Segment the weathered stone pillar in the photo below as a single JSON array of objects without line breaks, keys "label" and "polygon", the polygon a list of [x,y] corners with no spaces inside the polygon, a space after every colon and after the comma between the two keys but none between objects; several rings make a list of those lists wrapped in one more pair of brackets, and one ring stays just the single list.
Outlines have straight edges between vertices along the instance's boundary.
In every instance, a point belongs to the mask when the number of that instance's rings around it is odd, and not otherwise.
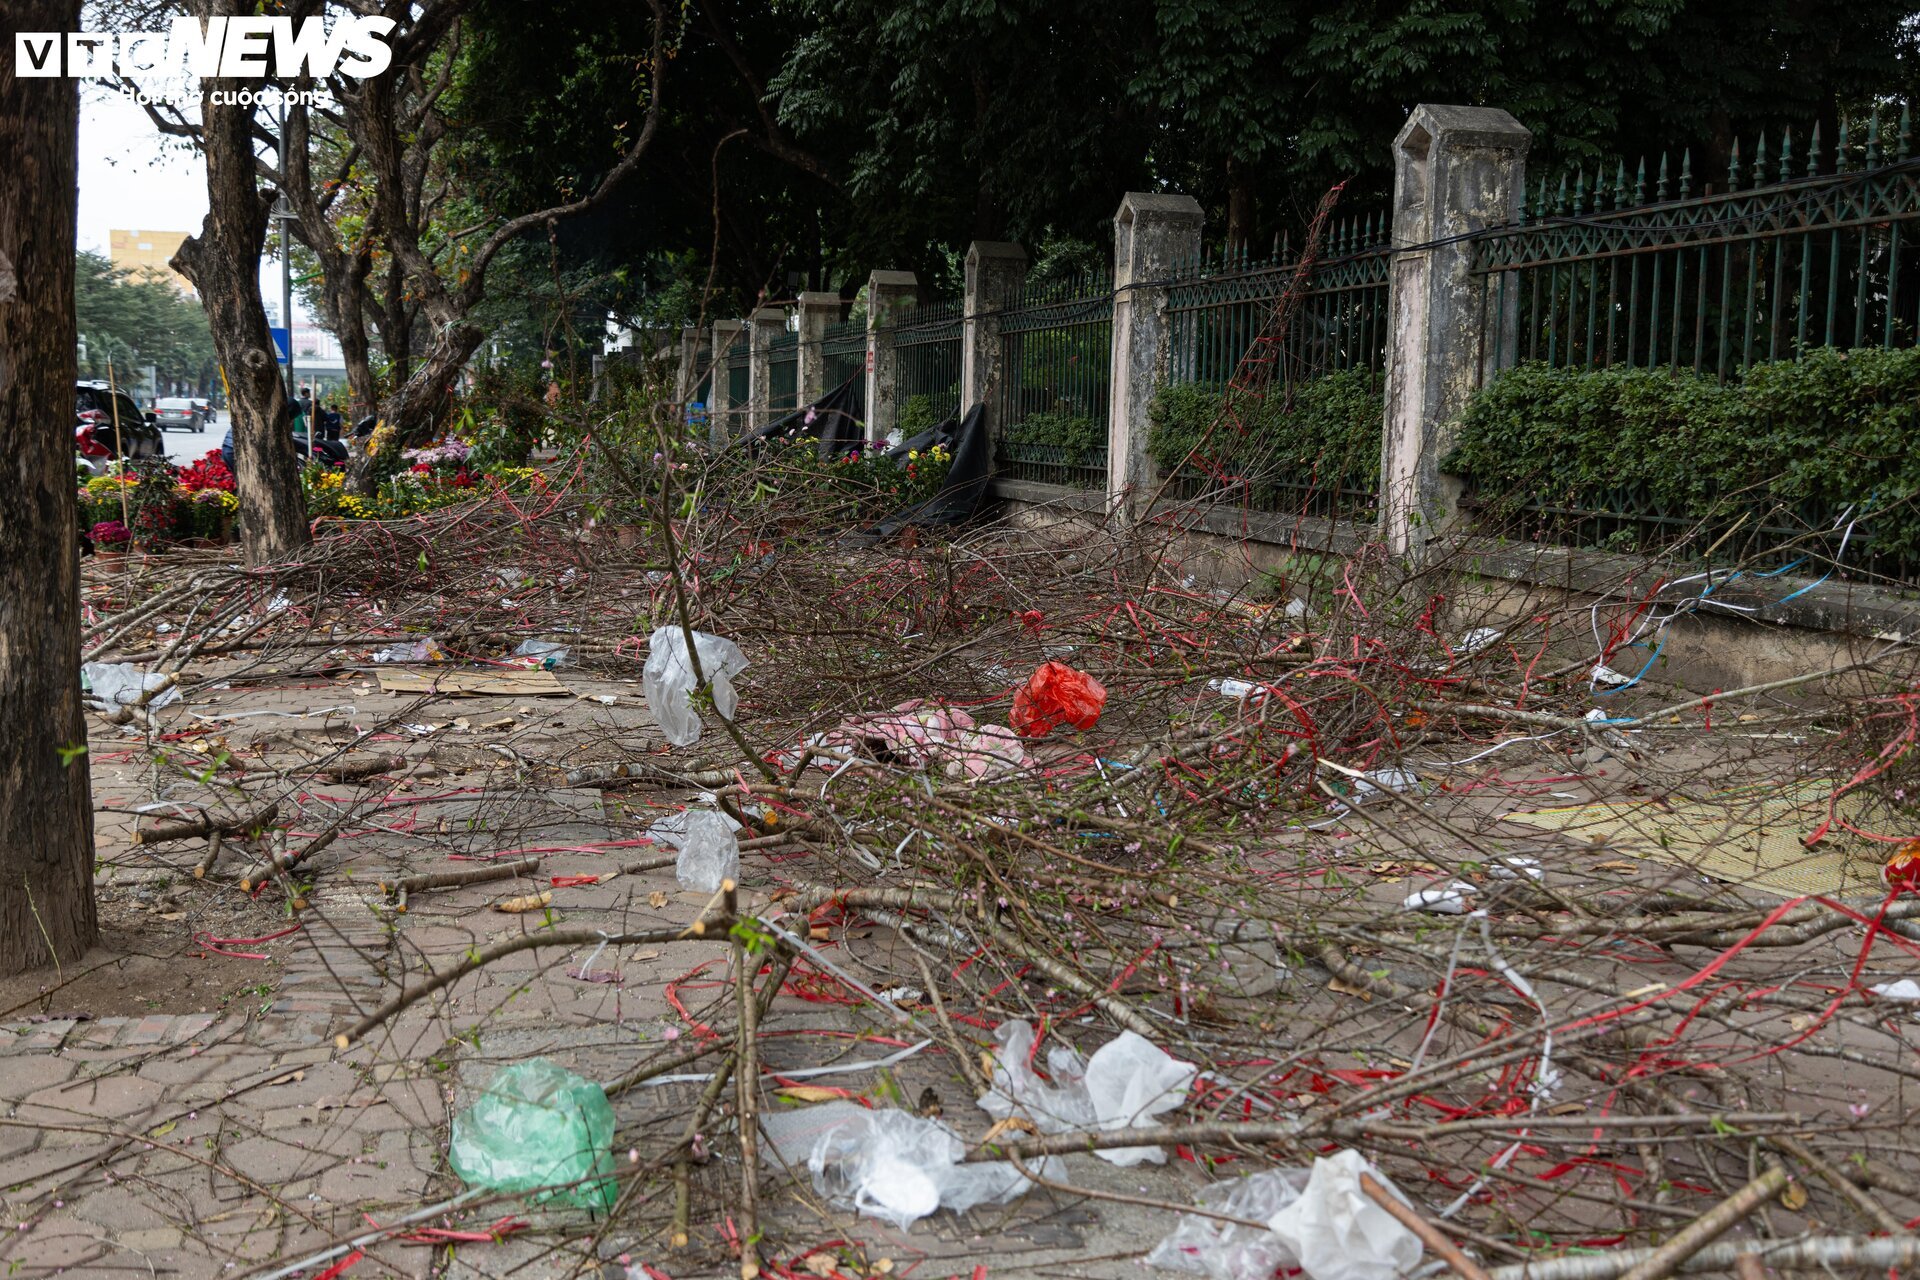
[{"label": "weathered stone pillar", "polygon": [[747,427],[749,431],[757,430],[771,421],[771,375],[770,344],[774,338],[786,332],[788,315],[783,307],[762,306],[751,315],[748,339],[750,352]]},{"label": "weathered stone pillar", "polygon": [[1478,385],[1482,346],[1491,339],[1490,324],[1512,325],[1512,316],[1489,317],[1489,290],[1470,274],[1473,244],[1460,236],[1518,218],[1531,134],[1503,109],[1424,105],[1417,106],[1394,142],[1395,190],[1392,235],[1396,251],[1391,264],[1380,516],[1382,536],[1394,554],[1420,560],[1429,542],[1455,519],[1460,482],[1441,474],[1438,463],[1452,445],[1452,423]]},{"label": "weathered stone pillar", "polygon": [[917,279],[912,272],[875,270],[870,275],[867,287],[866,419],[870,439],[885,439],[896,427],[899,407],[897,392],[898,371],[894,342],[894,330],[899,313],[915,305],[917,298]]},{"label": "weathered stone pillar", "polygon": [[1149,490],[1154,478],[1148,452],[1148,410],[1154,391],[1167,375],[1170,340],[1167,281],[1177,266],[1198,257],[1204,216],[1198,201],[1187,195],[1127,192],[1114,219],[1114,290],[1108,436],[1109,501],[1124,501]]},{"label": "weathered stone pillar", "polygon": [[[746,403],[733,403],[730,372],[732,358],[742,350],[747,340],[744,323],[737,320],[715,321],[711,329],[712,389],[709,397],[710,437],[713,446],[718,449],[744,430]],[[736,421],[735,414],[742,416]]]},{"label": "weathered stone pillar", "polygon": [[800,293],[798,300],[799,324],[797,354],[797,406],[806,406],[825,393],[824,331],[827,327],[840,319],[843,307],[839,294],[830,292],[809,291]]},{"label": "weathered stone pillar", "polygon": [[959,411],[964,415],[976,404],[986,405],[985,424],[989,432],[997,431],[998,395],[1002,377],[998,313],[1026,277],[1028,258],[1024,249],[1016,243],[974,241],[965,260],[965,277]]}]

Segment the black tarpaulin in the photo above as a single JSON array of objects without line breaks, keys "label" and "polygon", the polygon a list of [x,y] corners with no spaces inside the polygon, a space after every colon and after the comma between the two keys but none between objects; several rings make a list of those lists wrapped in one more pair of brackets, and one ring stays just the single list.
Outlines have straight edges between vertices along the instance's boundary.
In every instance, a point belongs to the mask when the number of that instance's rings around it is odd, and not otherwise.
[{"label": "black tarpaulin", "polygon": [[750,451],[760,441],[814,438],[819,439],[819,456],[824,459],[860,450],[865,446],[865,376],[863,372],[850,378],[819,399],[788,414],[729,444],[728,449],[744,447]]}]

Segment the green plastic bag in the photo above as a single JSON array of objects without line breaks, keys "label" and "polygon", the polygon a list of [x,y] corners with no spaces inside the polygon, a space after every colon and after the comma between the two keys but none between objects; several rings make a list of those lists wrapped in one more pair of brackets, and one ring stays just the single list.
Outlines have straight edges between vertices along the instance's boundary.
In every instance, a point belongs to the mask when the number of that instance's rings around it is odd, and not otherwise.
[{"label": "green plastic bag", "polygon": [[496,1075],[482,1096],[452,1121],[450,1166],[469,1186],[513,1193],[558,1188],[541,1197],[600,1212],[611,1208],[617,1195],[611,1148],[614,1125],[612,1107],[600,1086],[541,1057],[506,1068]]}]

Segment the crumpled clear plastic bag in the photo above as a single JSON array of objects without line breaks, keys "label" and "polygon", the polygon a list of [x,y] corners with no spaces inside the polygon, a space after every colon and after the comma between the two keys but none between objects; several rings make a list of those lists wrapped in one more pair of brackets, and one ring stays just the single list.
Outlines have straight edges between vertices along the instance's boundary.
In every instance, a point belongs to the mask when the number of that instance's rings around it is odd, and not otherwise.
[{"label": "crumpled clear plastic bag", "polygon": [[[835,1204],[904,1229],[942,1208],[958,1213],[985,1203],[1006,1204],[1033,1185],[1008,1162],[961,1163],[967,1145],[942,1121],[893,1109],[869,1109],[848,1101],[834,1101],[799,1109],[762,1113],[761,1127],[773,1152],[787,1165],[809,1169],[815,1189]],[[1034,1166],[1041,1177],[1058,1178],[1058,1160],[1047,1159]]]},{"label": "crumpled clear plastic bag", "polygon": [[[1277,1270],[1298,1267],[1298,1260],[1268,1228],[1253,1228],[1195,1215],[1185,1215],[1145,1258],[1148,1265],[1220,1280],[1271,1280]],[[1261,1171],[1238,1181],[1218,1183],[1201,1190],[1197,1198],[1199,1207],[1235,1217],[1263,1222],[1298,1199],[1310,1176],[1306,1169],[1284,1168]]]},{"label": "crumpled clear plastic bag", "polygon": [[[1198,1068],[1175,1059],[1136,1033],[1124,1032],[1085,1059],[1069,1046],[1057,1045],[1048,1051],[1048,1069],[1056,1084],[1046,1085],[1028,1065],[1034,1041],[1034,1029],[1023,1020],[1009,1020],[994,1032],[1000,1046],[994,1060],[992,1086],[978,1104],[997,1120],[1023,1114],[1044,1134],[1152,1126],[1156,1117],[1181,1105]],[[1126,1167],[1144,1162],[1165,1163],[1165,1151],[1155,1146],[1102,1149],[1094,1153],[1110,1163]]]},{"label": "crumpled clear plastic bag", "polygon": [[725,815],[711,810],[692,810],[685,815],[685,837],[678,850],[676,869],[677,882],[684,888],[708,893],[719,892],[725,879],[738,881],[740,861],[738,841],[731,820]]},{"label": "crumpled clear plastic bag", "polygon": [[511,1065],[497,1073],[474,1105],[455,1115],[448,1159],[455,1173],[471,1187],[513,1193],[555,1188],[538,1199],[551,1199],[602,1212],[612,1207],[617,1194],[611,1148],[614,1125],[613,1109],[600,1086],[542,1057]]},{"label": "crumpled clear plastic bag", "polygon": [[[677,624],[659,627],[650,637],[648,656],[643,668],[643,693],[666,741],[675,746],[686,747],[698,742],[704,728],[690,701],[696,682],[688,655],[685,630]],[[732,721],[738,696],[731,680],[750,665],[742,650],[731,640],[697,631],[693,633],[700,668],[710,687],[714,708],[721,717]]]},{"label": "crumpled clear plastic bag", "polygon": [[91,701],[108,710],[118,707],[139,705],[143,696],[153,690],[163,690],[153,695],[146,704],[152,710],[180,701],[182,695],[177,688],[172,687],[173,677],[162,673],[144,672],[132,663],[84,663],[80,669]]},{"label": "crumpled clear plastic bag", "polygon": [[1083,731],[1089,730],[1097,723],[1107,699],[1107,690],[1097,679],[1062,663],[1050,660],[1038,668],[1014,696],[1010,718],[1013,729],[1024,738],[1042,738],[1063,723]]},{"label": "crumpled clear plastic bag", "polygon": [[1084,1081],[1086,1062],[1073,1047],[1058,1042],[1048,1050],[1047,1067],[1056,1084],[1049,1087],[1029,1066],[1035,1039],[1034,1027],[1023,1019],[1006,1020],[994,1033],[999,1048],[993,1060],[991,1090],[978,1100],[980,1107],[998,1121],[1021,1115],[1031,1121],[1041,1133],[1049,1135],[1091,1129],[1097,1120]]},{"label": "crumpled clear plastic bag", "polygon": [[513,651],[512,657],[533,660],[531,665],[548,670],[572,665],[570,646],[555,642],[532,639],[522,641]]},{"label": "crumpled clear plastic bag", "polygon": [[1299,1198],[1267,1219],[1270,1230],[1312,1280],[1396,1280],[1417,1266],[1424,1251],[1419,1238],[1367,1195],[1358,1182],[1365,1172],[1403,1201],[1405,1197],[1357,1152],[1350,1149],[1316,1159]]},{"label": "crumpled clear plastic bag", "polygon": [[429,637],[418,641],[393,644],[374,653],[371,658],[377,664],[398,663],[444,663],[448,655],[437,639]]}]

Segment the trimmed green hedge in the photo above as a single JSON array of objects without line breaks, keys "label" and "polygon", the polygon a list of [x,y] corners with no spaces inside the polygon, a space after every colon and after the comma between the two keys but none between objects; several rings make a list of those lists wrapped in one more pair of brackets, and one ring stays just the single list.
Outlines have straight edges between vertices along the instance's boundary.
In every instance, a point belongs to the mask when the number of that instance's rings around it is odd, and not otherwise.
[{"label": "trimmed green hedge", "polygon": [[1862,526],[1878,555],[1914,559],[1920,550],[1920,512],[1911,500],[1920,490],[1920,350],[1818,348],[1795,360],[1754,365],[1741,382],[1722,385],[1707,377],[1661,370],[1552,368],[1534,363],[1503,371],[1475,396],[1460,419],[1456,442],[1442,469],[1473,481],[1493,516],[1510,513],[1533,499],[1570,506],[1601,506],[1604,494],[1630,490],[1687,519],[1710,521],[1748,508],[1778,506],[1836,514],[1849,503],[1871,503]]},{"label": "trimmed green hedge", "polygon": [[[1223,467],[1248,475],[1307,476],[1371,491],[1377,484],[1384,408],[1384,380],[1379,373],[1356,369],[1320,376],[1295,387],[1290,412],[1284,396],[1276,391],[1254,407],[1252,424],[1243,435],[1224,427],[1205,444],[1204,453]],[[1160,387],[1150,405],[1148,451],[1163,474],[1172,474],[1206,438],[1225,397],[1206,388],[1185,384]]]},{"label": "trimmed green hedge", "polygon": [[1089,417],[1051,410],[1031,413],[1020,422],[1007,427],[1001,432],[1003,442],[1010,445],[1057,448],[1065,451],[1068,465],[1082,466],[1108,447],[1106,423]]}]

